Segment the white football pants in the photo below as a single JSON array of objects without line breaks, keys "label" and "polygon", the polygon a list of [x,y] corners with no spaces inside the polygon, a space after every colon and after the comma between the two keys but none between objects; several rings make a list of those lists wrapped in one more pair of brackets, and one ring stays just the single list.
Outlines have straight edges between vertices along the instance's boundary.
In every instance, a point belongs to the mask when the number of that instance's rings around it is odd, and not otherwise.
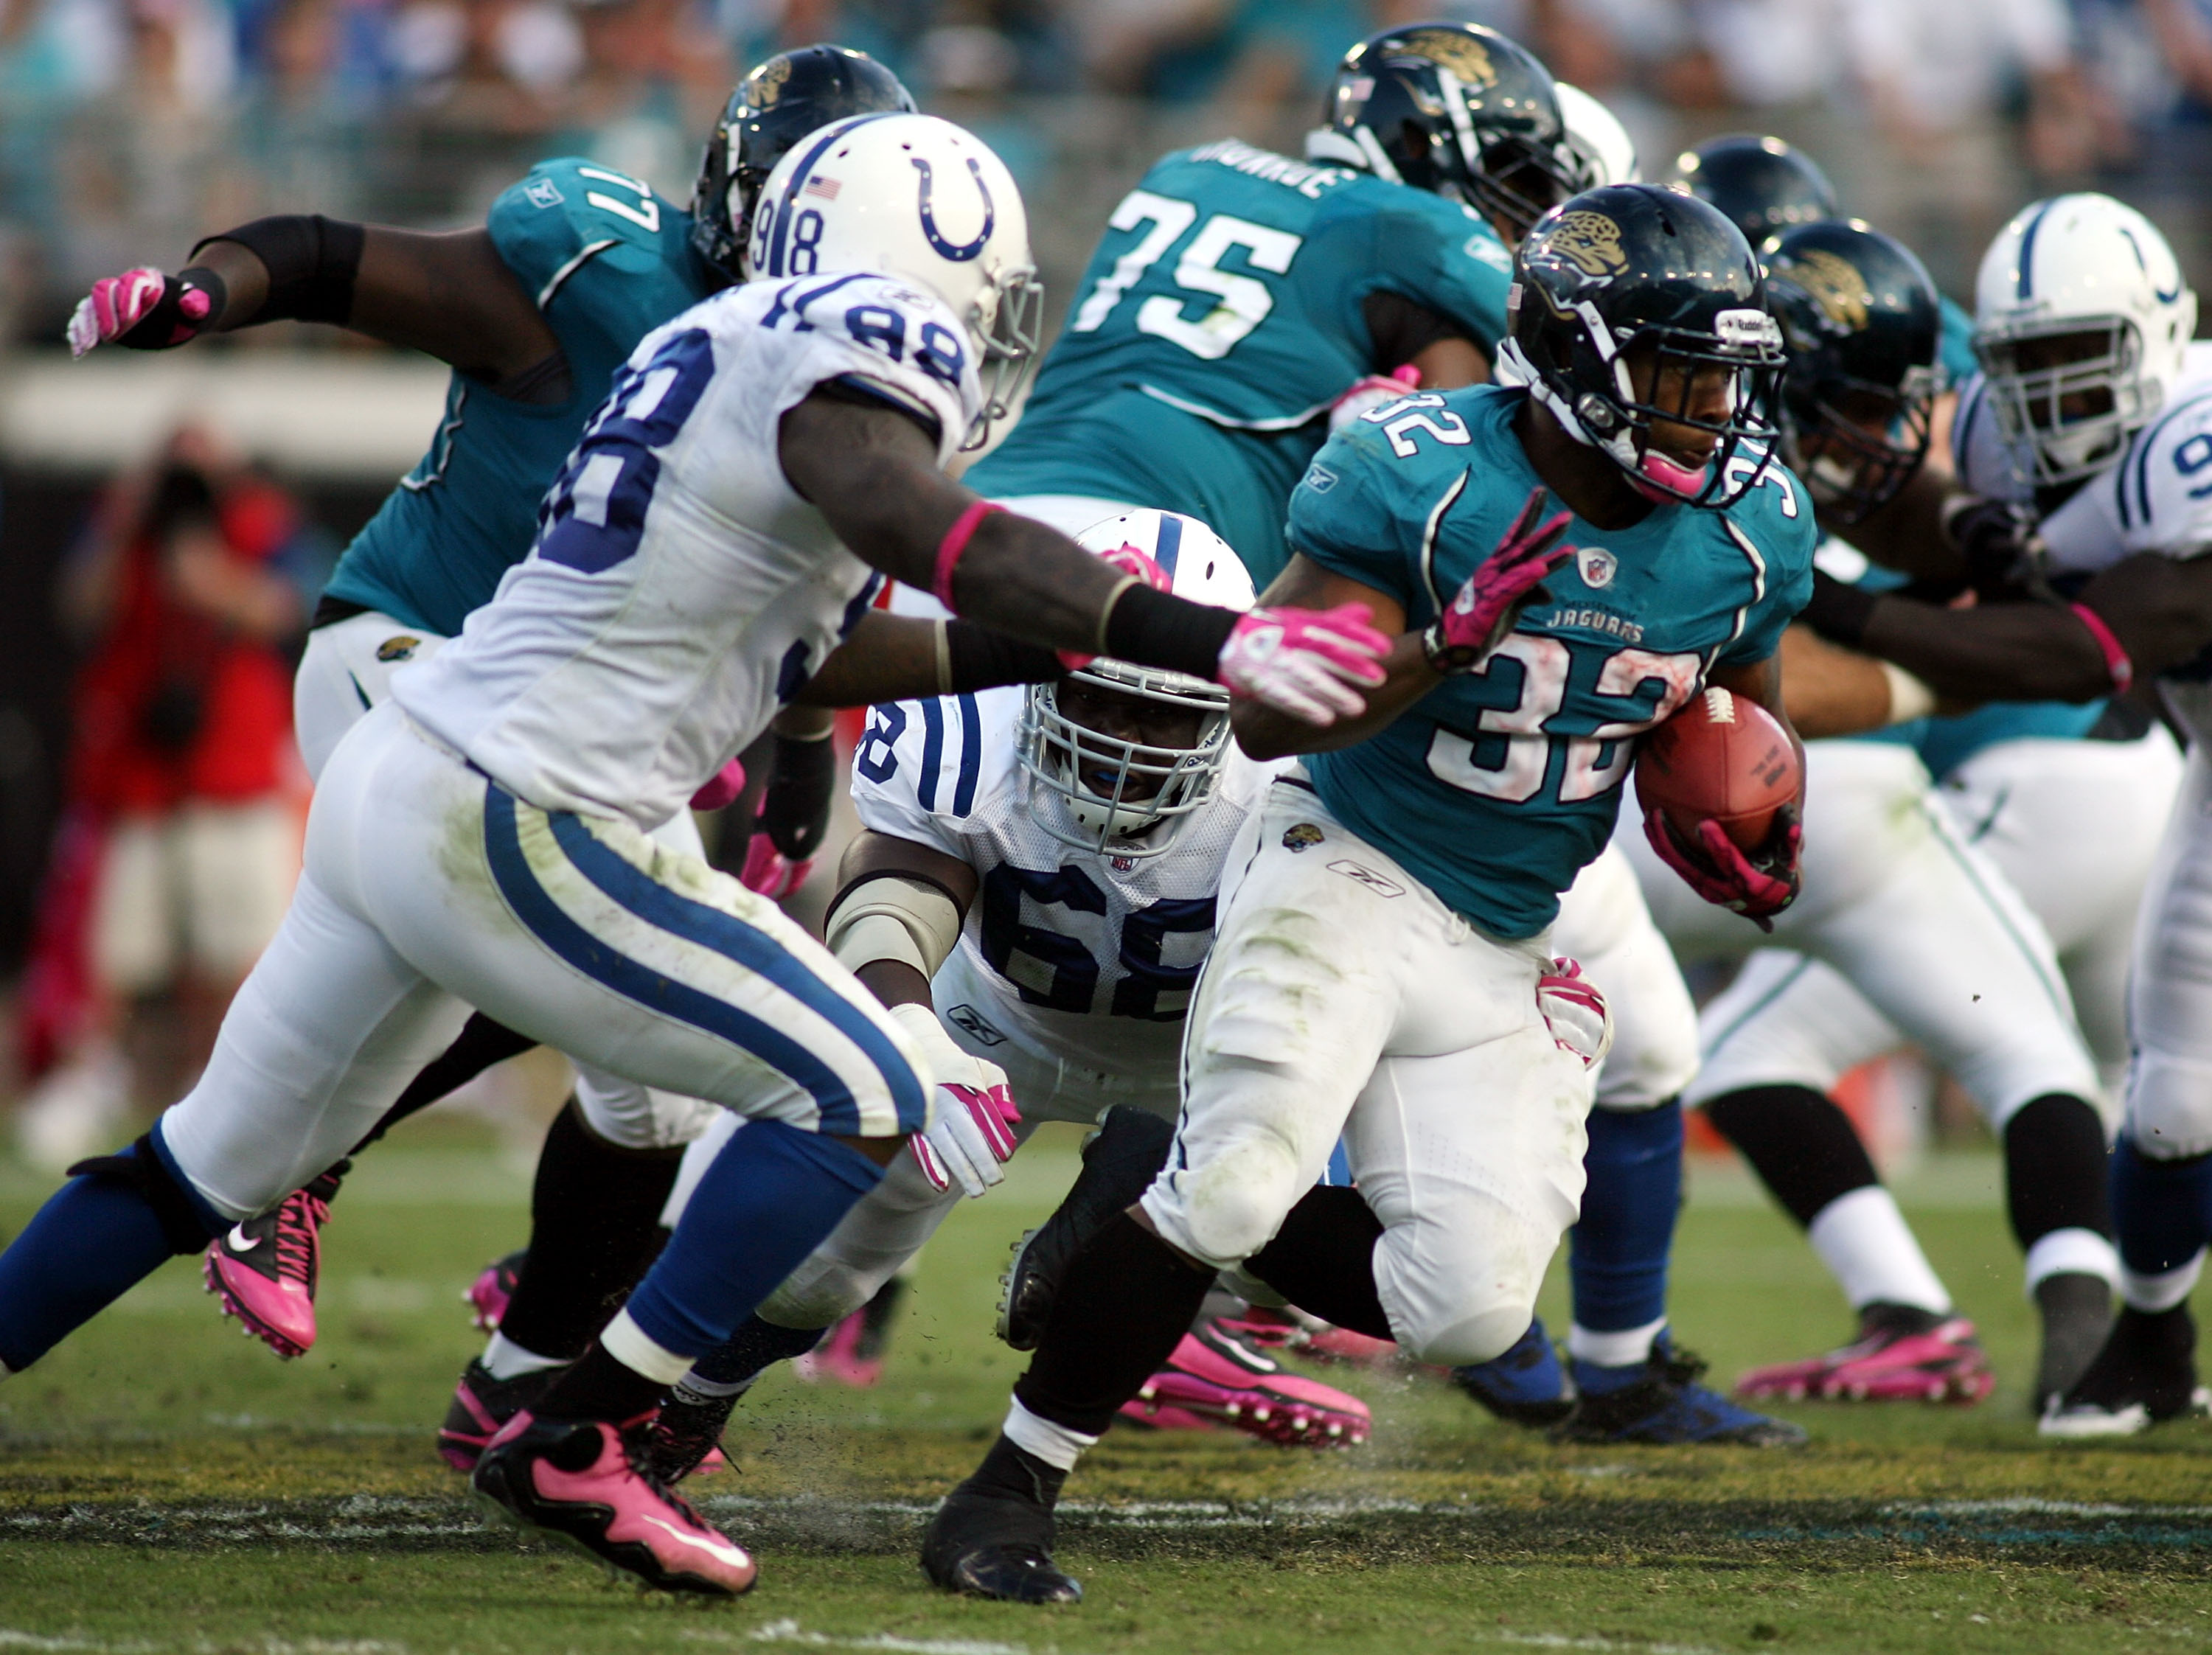
[{"label": "white football pants", "polygon": [[1237,1268],[1272,1239],[1291,1207],[1320,1177],[1340,1136],[1361,1194],[1385,1228],[1373,1254],[1374,1276],[1395,1338],[1420,1360],[1453,1365],[1488,1361],[1527,1330],[1543,1272],[1580,1203],[1591,1077],[1580,1061],[1555,1045],[1535,1002],[1536,980],[1550,961],[1549,935],[1510,943],[1479,932],[1388,856],[1343,828],[1301,781],[1286,777],[1270,787],[1228,855],[1216,940],[1196,991],[1184,1044],[1185,1100],[1173,1159],[1142,1200],[1163,1238],[1218,1269]]},{"label": "white football pants", "polygon": [[2204,737],[2212,728],[2212,685],[2166,683],[2161,690],[2192,737],[2181,785],[2144,896],[2128,1003],[2134,1052],[2128,1078],[2124,1129],[2145,1156],[2165,1161],[2212,1152],[2212,764],[2208,764]]},{"label": "white football pants", "polygon": [[1671,950],[1653,920],[1632,865],[1618,844],[1610,844],[1564,894],[1550,943],[1555,953],[1580,961],[1585,975],[1604,996],[1614,1026],[1613,1045],[1596,1078],[1595,1107],[1622,1112],[1647,1111],[1681,1094],[1699,1072],[1698,1028],[1696,1007]]},{"label": "white football pants", "polygon": [[841,1135],[885,1136],[917,1131],[926,1118],[927,1091],[906,1037],[858,981],[779,909],[697,858],[659,845],[627,821],[539,811],[497,787],[387,704],[362,718],[329,759],[308,821],[304,874],[283,924],[232,1005],[202,1081],[163,1117],[162,1135],[185,1175],[218,1212],[239,1219],[262,1212],[346,1152],[378,1120],[415,1074],[455,1038],[471,1005],[518,1031],[647,1085],[758,1117]]},{"label": "white football pants", "polygon": [[[430,658],[448,640],[373,610],[311,630],[295,676],[293,706],[296,738],[311,779],[317,780],[342,738],[369,710],[388,700],[391,676],[408,663]],[[637,1083],[576,1060],[568,1053],[577,1071],[576,1097],[584,1118],[597,1137],[620,1148],[637,1149],[663,1149],[690,1143],[724,1112],[713,1104]],[[653,832],[653,838],[678,853],[703,858],[705,850],[690,813],[684,809]]]},{"label": "white football pants", "polygon": [[1705,1007],[1700,1021],[1705,1066],[1685,1097],[1693,1105],[1748,1085],[1793,1082],[1825,1090],[1835,1079],[1834,1052],[1863,1042],[1869,1011],[1840,1007],[1816,1023],[1795,1001],[1814,959],[1834,969],[1892,1024],[1959,1079],[1996,1132],[2021,1105],[2051,1092],[2096,1098],[2097,1072],[2075,1024],[2070,997],[2044,929],[1990,858],[1966,844],[1934,798],[1924,767],[1911,749],[1892,743],[1836,740],[1808,743],[1802,895],[1775,921],[1771,949],[1751,921],[1700,900],[1650,851],[1633,796],[1625,803],[1617,841],[1628,850],[1658,925],[1683,960],[1753,954],[1730,989]]}]

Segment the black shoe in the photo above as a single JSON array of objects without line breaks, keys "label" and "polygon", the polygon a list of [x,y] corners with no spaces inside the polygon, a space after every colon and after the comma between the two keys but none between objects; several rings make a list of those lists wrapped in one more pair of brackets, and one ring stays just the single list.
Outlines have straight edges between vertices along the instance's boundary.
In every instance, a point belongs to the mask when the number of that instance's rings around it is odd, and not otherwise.
[{"label": "black shoe", "polygon": [[478,1359],[472,1359],[465,1369],[436,1438],[438,1452],[455,1470],[471,1471],[491,1438],[518,1414],[534,1406],[567,1370],[568,1364],[532,1370],[504,1380],[494,1378]]},{"label": "black shoe", "polygon": [[1642,1376],[1624,1385],[1593,1391],[1591,1380],[1609,1370],[1595,1370],[1585,1378],[1585,1363],[1573,1365],[1578,1396],[1573,1413],[1553,1432],[1556,1440],[1584,1443],[1723,1444],[1763,1447],[1798,1446],[1807,1442],[1808,1434],[1795,1424],[1747,1410],[1697,1382],[1707,1367],[1702,1359],[1662,1339],[1655,1343]]},{"label": "black shoe", "polygon": [[1065,1474],[1041,1464],[1001,1435],[977,1473],[955,1489],[939,1507],[925,1534],[920,1562],[931,1583],[946,1591],[1006,1601],[1035,1604],[1080,1602],[1081,1584],[1058,1569],[1052,1557],[1054,1504]]},{"label": "black shoe", "polygon": [[2198,1384],[2193,1355],[2197,1331],[2185,1304],[2159,1313],[2124,1306],[2099,1354],[2081,1377],[2062,1396],[2054,1398],[2038,1424],[2040,1436],[2072,1439],[2134,1434],[2156,1423],[2206,1411],[2209,1397]]},{"label": "black shoe", "polygon": [[2111,1287],[2102,1276],[2079,1272],[2053,1274],[2037,1283],[2033,1295],[2043,1323],[2040,1356],[2031,1401],[2031,1412],[2040,1418],[2084,1377],[2106,1340],[2113,1324]]},{"label": "black shoe", "polygon": [[1017,1350],[1033,1350],[1041,1340],[1068,1261],[1103,1224],[1138,1200],[1165,1164],[1175,1131],[1171,1122],[1133,1106],[1115,1106],[1105,1112],[1099,1131],[1084,1143],[1084,1167],[1061,1203],[1041,1228],[1025,1233],[1016,1244],[1003,1283],[995,1331],[1000,1338]]},{"label": "black shoe", "polygon": [[663,1484],[672,1487],[693,1473],[714,1452],[743,1391],[719,1397],[700,1396],[678,1383],[645,1434],[640,1452],[641,1468]]}]

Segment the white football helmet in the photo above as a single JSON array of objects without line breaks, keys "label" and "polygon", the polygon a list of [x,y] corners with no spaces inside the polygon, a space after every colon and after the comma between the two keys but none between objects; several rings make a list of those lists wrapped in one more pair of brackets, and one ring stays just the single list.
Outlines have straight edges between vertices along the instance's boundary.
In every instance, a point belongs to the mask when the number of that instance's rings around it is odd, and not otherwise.
[{"label": "white football helmet", "polygon": [[1043,295],[1031,257],[1024,207],[1012,174],[992,150],[973,135],[941,118],[915,113],[877,112],[839,122],[794,146],[769,173],[756,204],[744,267],[750,280],[784,279],[849,270],[903,277],[939,295],[966,323],[981,372],[985,406],[962,445],[969,451],[983,446],[993,421],[1004,417],[1040,349]]},{"label": "white football helmet", "polygon": [[[1212,796],[1230,749],[1230,694],[1224,686],[1191,676],[1099,658],[1068,675],[1068,682],[1201,714],[1194,745],[1160,748],[1120,738],[1075,722],[1060,710],[1059,684],[1031,685],[1017,733],[1018,754],[1032,798],[1039,788],[1058,797],[1066,809],[1036,809],[1031,819],[1054,838],[1092,852],[1136,859],[1159,855],[1171,846],[1176,834],[1152,832],[1163,822],[1189,816]],[[1200,520],[1176,513],[1145,509],[1108,519],[1077,536],[1079,543],[1182,598],[1243,611],[1256,601],[1251,578],[1234,550]]]},{"label": "white football helmet", "polygon": [[1554,84],[1565,130],[1564,149],[1577,173],[1577,191],[1641,181],[1642,176],[1634,142],[1625,127],[1608,106],[1580,88],[1560,80]]},{"label": "white football helmet", "polygon": [[[2142,214],[2106,196],[2087,192],[2057,196],[2027,207],[1999,233],[1984,258],[1978,277],[1975,347],[2009,463],[2021,483],[2040,488],[2090,476],[2114,464],[2135,433],[2153,419],[2177,381],[2197,320],[2197,303],[2166,240]],[[2031,349],[2040,342],[2072,335],[2102,335],[2101,346],[2075,360],[2052,362]],[[2095,407],[2068,415],[2065,402],[2086,397]]]}]

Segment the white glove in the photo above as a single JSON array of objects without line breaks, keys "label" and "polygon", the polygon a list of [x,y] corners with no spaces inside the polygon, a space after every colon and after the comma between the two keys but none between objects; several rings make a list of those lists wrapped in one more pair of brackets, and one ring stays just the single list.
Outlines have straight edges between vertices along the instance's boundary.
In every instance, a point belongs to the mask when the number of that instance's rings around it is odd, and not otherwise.
[{"label": "white glove", "polygon": [[915,1002],[890,1007],[890,1013],[920,1050],[933,1088],[931,1121],[923,1132],[909,1138],[909,1148],[927,1183],[941,1192],[957,1181],[964,1196],[976,1198],[1003,1180],[1002,1166],[1019,1146],[1012,1129],[1021,1120],[1003,1070],[966,1052],[948,1037],[931,1009]]},{"label": "white glove", "polygon": [[1361,415],[1402,397],[1419,386],[1420,373],[1419,367],[1407,363],[1389,375],[1369,374],[1357,380],[1332,403],[1328,419],[1328,431],[1333,437]]},{"label": "white glove", "polygon": [[1563,957],[1553,960],[1551,970],[1540,977],[1536,992],[1538,1007],[1558,1046],[1579,1058],[1586,1069],[1595,1069],[1603,1061],[1613,1040],[1614,1027],[1603,996],[1589,980],[1583,977],[1578,961]]}]

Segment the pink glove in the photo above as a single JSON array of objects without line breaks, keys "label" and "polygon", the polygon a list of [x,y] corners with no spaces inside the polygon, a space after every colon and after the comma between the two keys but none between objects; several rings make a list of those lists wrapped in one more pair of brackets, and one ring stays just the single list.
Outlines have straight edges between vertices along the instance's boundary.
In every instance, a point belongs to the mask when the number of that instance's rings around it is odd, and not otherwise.
[{"label": "pink glove", "polygon": [[1794,808],[1786,805],[1778,813],[1777,828],[1755,863],[1735,846],[1718,822],[1709,820],[1698,823],[1694,844],[1686,844],[1656,807],[1646,809],[1644,833],[1657,856],[1704,900],[1746,916],[1767,932],[1772,931],[1771,917],[1787,908],[1798,894],[1802,884],[1799,865],[1803,835]]},{"label": "pink glove", "polygon": [[928,1131],[911,1137],[908,1143],[926,1180],[939,1191],[949,1190],[957,1177],[967,1197],[978,1197],[1004,1178],[998,1170],[1018,1148],[1012,1129],[1022,1119],[1007,1086],[1002,1082],[986,1088],[941,1082],[938,1089],[944,1094]]},{"label": "pink glove", "polygon": [[1512,629],[1522,609],[1540,595],[1540,582],[1573,556],[1575,549],[1561,543],[1572,516],[1564,510],[1540,525],[1547,495],[1540,483],[1528,496],[1521,512],[1486,559],[1478,566],[1447,609],[1423,634],[1424,651],[1432,669],[1449,676],[1476,670]]},{"label": "pink glove", "polygon": [[179,345],[194,337],[214,310],[214,294],[151,267],[137,267],[116,276],[100,279],[76,307],[67,327],[67,337],[74,357],[82,357],[98,344],[112,342],[137,349],[161,349]]},{"label": "pink glove", "polygon": [[1540,976],[1536,990],[1538,1007],[1558,1047],[1576,1056],[1588,1070],[1602,1062],[1613,1042],[1614,1029],[1603,995],[1583,976],[1578,961],[1562,956],[1553,960],[1551,971]]},{"label": "pink glove", "polygon": [[1388,676],[1379,662],[1392,641],[1370,624],[1372,611],[1364,603],[1346,603],[1322,612],[1291,608],[1256,608],[1240,618],[1219,654],[1217,680],[1237,696],[1256,701],[1310,724],[1323,728],[1342,718],[1356,718],[1365,711],[1365,700],[1353,687],[1374,688]]},{"label": "pink glove", "polygon": [[769,832],[757,830],[748,843],[747,852],[739,879],[747,889],[779,901],[796,893],[804,885],[817,861],[812,857],[794,862],[786,858],[775,846]]},{"label": "pink glove", "polygon": [[734,757],[692,796],[689,807],[693,810],[705,812],[725,809],[744,792],[747,775],[740,761]]},{"label": "pink glove", "polygon": [[1355,382],[1331,403],[1327,428],[1333,436],[1362,414],[1398,398],[1419,386],[1420,369],[1410,362],[1394,370],[1389,375],[1365,375]]}]

